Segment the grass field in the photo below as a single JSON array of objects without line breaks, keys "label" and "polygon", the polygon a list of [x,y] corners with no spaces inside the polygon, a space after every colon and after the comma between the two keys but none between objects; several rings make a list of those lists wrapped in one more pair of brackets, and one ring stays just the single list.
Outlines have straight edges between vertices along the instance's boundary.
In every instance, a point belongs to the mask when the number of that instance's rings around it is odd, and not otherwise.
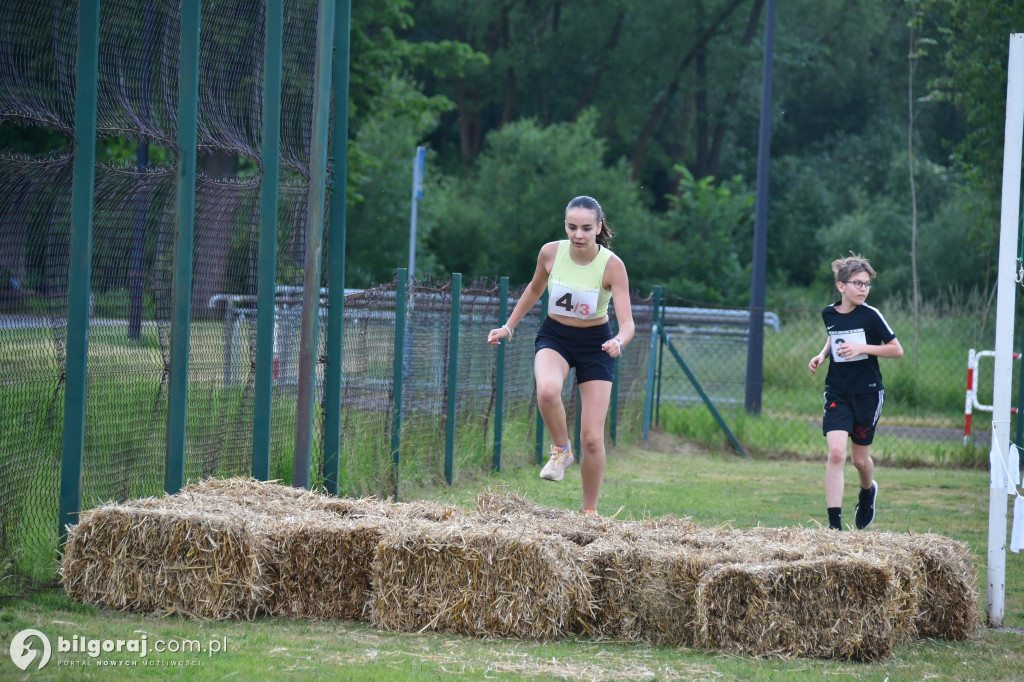
[{"label": "grass field", "polygon": [[[253,622],[199,622],[177,617],[128,614],[101,610],[71,601],[57,589],[3,604],[0,622],[0,678],[12,679],[20,672],[6,654],[13,635],[26,628],[36,628],[51,637],[105,639],[148,638],[148,642],[222,641],[224,651],[217,653],[150,653],[144,666],[137,654],[102,654],[94,660],[86,654],[54,652],[54,659],[31,679],[134,679],[140,677],[198,679],[350,679],[354,680],[495,679],[675,680],[680,679],[740,679],[819,680],[825,677],[873,680],[1012,680],[1024,676],[1024,555],[1008,553],[1005,625],[1017,629],[987,630],[970,642],[921,641],[897,648],[893,657],[880,663],[864,664],[817,660],[765,660],[682,648],[584,640],[541,643],[529,641],[492,641],[446,635],[381,632],[360,623],[263,619]],[[606,516],[686,515],[705,526],[729,523],[735,527],[809,525],[823,520],[823,462],[818,460],[750,458],[699,450],[677,438],[653,432],[649,447],[630,446],[611,449],[599,511]],[[905,532],[938,532],[969,543],[975,553],[981,605],[984,610],[989,475],[981,470],[879,467],[876,474],[880,487],[877,529]],[[472,508],[477,492],[486,487],[503,486],[550,506],[576,508],[580,500],[579,468],[573,466],[559,485],[538,480],[535,467],[513,465],[533,458],[528,453],[507,453],[508,472],[458,477],[451,488],[406,488],[404,499],[436,499]],[[845,511],[851,518],[855,475],[848,466]],[[96,665],[100,661],[137,664],[133,667]]]}]

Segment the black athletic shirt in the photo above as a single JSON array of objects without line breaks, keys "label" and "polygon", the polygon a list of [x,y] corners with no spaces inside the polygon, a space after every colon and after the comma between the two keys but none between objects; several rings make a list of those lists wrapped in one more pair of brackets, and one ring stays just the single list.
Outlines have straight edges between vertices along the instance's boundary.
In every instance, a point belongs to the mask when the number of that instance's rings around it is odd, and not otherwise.
[{"label": "black athletic shirt", "polygon": [[874,392],[884,389],[877,355],[862,354],[846,359],[839,359],[835,354],[835,348],[843,342],[862,343],[873,345],[883,345],[897,337],[878,309],[863,303],[848,313],[839,313],[834,304],[826,307],[822,312],[822,317],[831,341],[831,355],[825,385],[825,391],[842,394],[853,394]]}]

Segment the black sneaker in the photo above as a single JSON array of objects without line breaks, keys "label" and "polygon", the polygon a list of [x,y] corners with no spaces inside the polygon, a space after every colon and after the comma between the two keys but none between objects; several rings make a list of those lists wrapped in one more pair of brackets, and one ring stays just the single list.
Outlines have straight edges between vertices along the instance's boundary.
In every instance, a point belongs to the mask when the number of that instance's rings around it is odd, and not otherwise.
[{"label": "black sneaker", "polygon": [[874,518],[878,487],[876,482],[872,481],[871,489],[861,489],[859,495],[859,501],[855,509],[855,524],[858,529],[864,529],[871,525]]}]

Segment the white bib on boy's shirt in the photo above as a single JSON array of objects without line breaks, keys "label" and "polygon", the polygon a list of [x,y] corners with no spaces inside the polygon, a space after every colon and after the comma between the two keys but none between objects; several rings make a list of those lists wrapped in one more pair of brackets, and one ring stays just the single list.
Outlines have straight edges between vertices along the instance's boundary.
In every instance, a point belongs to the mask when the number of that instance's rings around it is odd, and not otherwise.
[{"label": "white bib on boy's shirt", "polygon": [[558,315],[583,319],[595,319],[599,301],[599,289],[591,289],[573,288],[556,281],[551,281],[549,295],[548,314]]},{"label": "white bib on boy's shirt", "polygon": [[830,345],[832,358],[833,362],[850,362],[868,359],[868,354],[864,353],[851,357],[841,358],[837,353],[837,347],[843,343],[850,343],[865,344],[867,339],[863,328],[858,329],[838,331],[830,329],[828,331],[831,341]]}]

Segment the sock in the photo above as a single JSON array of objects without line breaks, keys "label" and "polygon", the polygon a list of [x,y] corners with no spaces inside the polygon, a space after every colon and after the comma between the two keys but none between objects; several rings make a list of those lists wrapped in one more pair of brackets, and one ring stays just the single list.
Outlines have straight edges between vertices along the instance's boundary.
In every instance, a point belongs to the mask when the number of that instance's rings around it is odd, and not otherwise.
[{"label": "sock", "polygon": [[841,507],[830,507],[827,508],[829,520],[829,528],[842,530],[841,519]]}]

